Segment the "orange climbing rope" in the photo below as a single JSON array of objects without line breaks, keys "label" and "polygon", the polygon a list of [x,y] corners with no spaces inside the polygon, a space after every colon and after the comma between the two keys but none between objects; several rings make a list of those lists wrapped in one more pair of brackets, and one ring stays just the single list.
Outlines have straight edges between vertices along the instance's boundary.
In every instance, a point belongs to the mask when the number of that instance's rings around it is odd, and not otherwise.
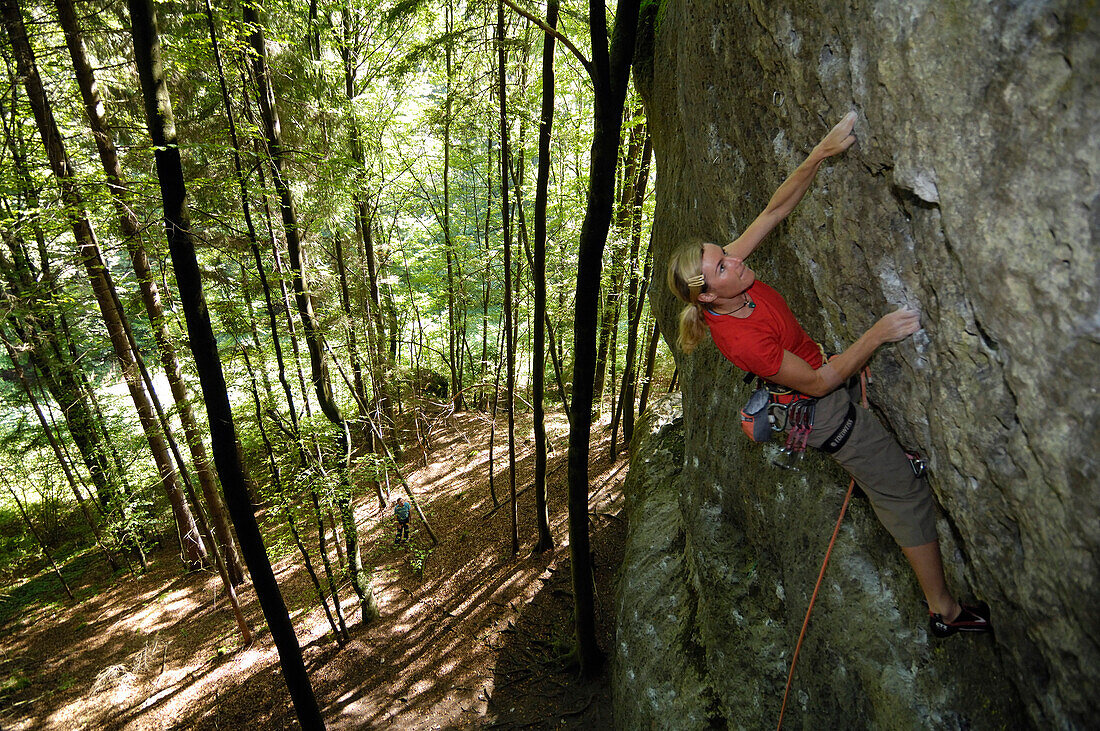
[{"label": "orange climbing rope", "polygon": [[[855,481],[853,477],[850,482],[841,507],[835,527],[828,545],[814,589],[812,593],[803,624],[794,651],[779,716],[777,731],[781,729],[786,706],[796,664],[798,657],[806,632],[813,607],[821,584],[841,525],[855,485]],[[869,369],[865,368],[860,372],[861,402],[864,408],[868,408],[867,392],[866,388]]]}]

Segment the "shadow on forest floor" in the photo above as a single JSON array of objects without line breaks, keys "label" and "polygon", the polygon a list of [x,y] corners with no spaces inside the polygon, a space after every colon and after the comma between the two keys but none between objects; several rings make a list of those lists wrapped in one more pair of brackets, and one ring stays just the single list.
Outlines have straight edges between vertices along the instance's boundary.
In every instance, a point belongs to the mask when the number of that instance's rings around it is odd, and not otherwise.
[{"label": "shadow on forest floor", "polygon": [[[566,489],[567,426],[563,414],[551,415],[548,488],[555,549],[531,557],[535,535],[532,481],[533,451],[528,417],[516,426],[519,553],[512,557],[507,462],[506,423],[497,422],[494,487],[502,506],[496,509],[488,490],[488,417],[471,411],[441,420],[426,460],[417,452],[404,465],[411,487],[442,543],[433,548],[414,515],[411,543],[395,547],[389,513],[380,513],[374,494],[362,492],[356,505],[365,565],[371,566],[382,619],[365,628],[360,624],[357,602],[346,580],[339,590],[352,639],[342,648],[336,645],[296,550],[286,544],[282,527],[262,520],[273,564],[297,632],[328,728],[464,728],[478,727],[605,728],[612,722],[607,674],[588,683],[579,681],[562,659],[572,638],[572,604],[567,542]],[[238,649],[234,623],[215,576],[205,572],[183,575],[171,552],[163,550],[143,577],[112,579],[103,563],[79,572],[78,603],[41,601],[28,589],[19,615],[0,627],[0,727],[7,729],[297,728],[297,724],[272,643],[251,589],[241,590],[242,604],[256,636],[251,647]],[[608,463],[608,430],[593,428],[591,471],[592,546],[597,561],[598,619],[602,649],[610,652],[613,633],[613,583],[626,530],[621,515],[624,462]],[[320,571],[316,535],[302,535]],[[56,577],[43,575],[33,581],[56,582]]]}]

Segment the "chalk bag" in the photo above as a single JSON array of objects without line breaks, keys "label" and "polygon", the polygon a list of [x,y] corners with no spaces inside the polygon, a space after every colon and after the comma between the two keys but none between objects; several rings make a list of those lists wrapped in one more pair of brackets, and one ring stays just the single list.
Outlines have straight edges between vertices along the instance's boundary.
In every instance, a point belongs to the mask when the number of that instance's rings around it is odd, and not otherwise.
[{"label": "chalk bag", "polygon": [[741,426],[746,435],[755,442],[766,442],[771,440],[773,430],[771,420],[768,413],[768,408],[770,401],[770,395],[766,388],[761,387],[754,391],[741,411]]}]

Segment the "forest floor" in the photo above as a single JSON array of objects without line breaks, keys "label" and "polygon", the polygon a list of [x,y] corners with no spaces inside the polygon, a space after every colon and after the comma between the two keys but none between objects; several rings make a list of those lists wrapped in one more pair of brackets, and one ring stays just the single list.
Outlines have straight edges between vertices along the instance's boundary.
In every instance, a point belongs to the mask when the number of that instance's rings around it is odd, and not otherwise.
[{"label": "forest floor", "polygon": [[[275,572],[293,620],[323,716],[329,729],[579,728],[602,729],[612,725],[608,670],[592,681],[582,681],[566,659],[573,632],[566,503],[568,427],[563,413],[547,415],[551,445],[547,481],[555,549],[532,556],[535,536],[533,480],[533,439],[529,416],[517,418],[517,478],[520,551],[512,556],[506,421],[497,419],[494,486],[502,507],[495,509],[489,490],[489,418],[482,413],[466,412],[438,418],[430,435],[430,449],[408,451],[403,470],[440,543],[434,547],[414,511],[410,544],[395,546],[391,511],[380,512],[376,496],[361,489],[356,507],[365,566],[370,567],[383,618],[363,627],[356,598],[346,580],[339,589],[351,641],[338,647],[286,527],[260,514]],[[79,601],[58,600],[57,578],[48,572],[0,591],[0,605],[9,604],[0,632],[0,729],[277,729],[298,727],[275,649],[250,584],[240,588],[241,601],[256,637],[250,647],[240,648],[236,627],[216,573],[184,573],[173,549],[154,554],[149,571],[140,576],[112,575],[103,561],[88,553],[64,569]],[[627,471],[625,453],[610,463],[607,422],[593,426],[590,471],[591,542],[596,564],[597,616],[600,647],[610,653],[614,634],[613,589],[626,531],[621,487]],[[306,540],[323,581],[315,532]]]}]

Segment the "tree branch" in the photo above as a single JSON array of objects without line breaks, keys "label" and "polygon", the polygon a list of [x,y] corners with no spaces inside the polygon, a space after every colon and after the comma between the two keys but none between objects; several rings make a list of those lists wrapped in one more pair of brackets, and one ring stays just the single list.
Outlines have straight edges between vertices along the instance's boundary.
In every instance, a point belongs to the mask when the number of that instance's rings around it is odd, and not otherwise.
[{"label": "tree branch", "polygon": [[572,52],[583,66],[591,77],[593,72],[591,63],[575,45],[565,36],[555,29],[550,27],[547,23],[517,5],[511,0],[502,0],[505,5],[512,9],[518,14],[534,23],[547,34],[552,36],[558,40]]}]

